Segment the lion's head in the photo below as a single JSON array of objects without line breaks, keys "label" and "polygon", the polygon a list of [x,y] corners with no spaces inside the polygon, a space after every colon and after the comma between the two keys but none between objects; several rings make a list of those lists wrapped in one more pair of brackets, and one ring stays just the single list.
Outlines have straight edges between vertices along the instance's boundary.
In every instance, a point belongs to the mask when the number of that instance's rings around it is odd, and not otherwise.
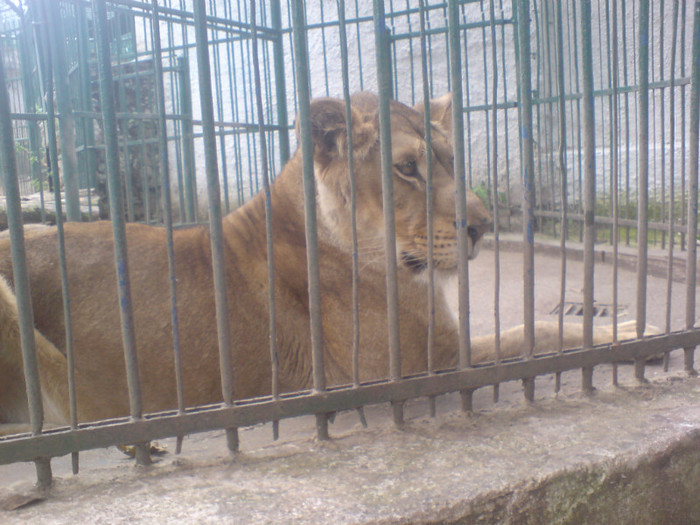
[{"label": "lion's head", "polygon": [[[401,265],[418,274],[427,268],[428,254],[427,179],[427,150],[423,117],[417,110],[391,100],[391,127],[393,179],[397,253]],[[311,104],[311,122],[319,207],[323,223],[334,233],[336,243],[348,248],[351,244],[351,187],[347,153],[347,136],[344,100],[326,98],[313,100]],[[353,154],[358,207],[356,213],[361,264],[381,258],[384,244],[384,222],[382,212],[381,158],[379,136],[378,101],[374,95],[363,93],[352,97]],[[457,266],[458,258],[452,145],[442,123],[431,125],[431,145],[433,172],[433,257],[435,268],[452,272]],[[467,223],[468,241],[467,254],[470,259],[476,256],[482,236],[490,227],[491,217],[481,200],[473,192],[467,191]]]}]

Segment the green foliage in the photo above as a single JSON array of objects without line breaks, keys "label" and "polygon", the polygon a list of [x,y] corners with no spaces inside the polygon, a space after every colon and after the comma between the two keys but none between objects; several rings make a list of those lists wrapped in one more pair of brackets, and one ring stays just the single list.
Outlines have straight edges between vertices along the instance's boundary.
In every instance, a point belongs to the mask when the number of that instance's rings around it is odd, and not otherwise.
[{"label": "green foliage", "polygon": [[[472,187],[472,191],[479,197],[488,208],[492,207],[493,202],[491,188],[483,181]],[[498,192],[498,199],[499,203],[505,204],[507,200],[505,192]]]}]

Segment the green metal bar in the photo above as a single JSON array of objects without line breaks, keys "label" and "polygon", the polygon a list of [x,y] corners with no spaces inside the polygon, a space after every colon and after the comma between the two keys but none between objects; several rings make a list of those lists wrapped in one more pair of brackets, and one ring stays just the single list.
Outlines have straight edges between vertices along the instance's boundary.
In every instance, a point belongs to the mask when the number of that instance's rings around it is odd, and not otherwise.
[{"label": "green metal bar", "polygon": [[[617,4],[612,2],[612,53],[611,80],[613,93],[612,100],[611,146],[612,152],[612,222],[613,267],[612,284],[612,339],[615,344],[618,340],[618,287],[619,233],[619,153],[620,149],[619,102],[619,74],[618,29]],[[616,363],[613,367],[613,385],[617,386],[618,382],[617,367]]]},{"label": "green metal bar", "polygon": [[452,133],[454,152],[454,166],[456,193],[456,223],[459,257],[458,270],[459,280],[458,284],[459,300],[459,363],[462,368],[471,366],[470,330],[469,321],[469,287],[467,255],[468,247],[466,182],[464,177],[465,169],[464,138],[464,121],[462,107],[463,102],[462,79],[462,62],[460,50],[459,23],[459,14],[458,5],[455,0],[451,0],[448,4],[450,78],[452,93]]},{"label": "green metal bar", "polygon": [[[566,296],[567,264],[567,253],[566,248],[568,232],[567,201],[568,201],[567,184],[568,176],[566,158],[567,137],[566,132],[566,120],[564,58],[564,30],[562,8],[561,3],[556,4],[556,45],[558,106],[559,128],[559,157],[561,212],[560,229],[560,274],[560,278],[558,324],[558,349],[560,353],[563,351],[564,307]],[[555,380],[555,392],[559,392],[561,388],[561,375],[557,374]]]},{"label": "green metal bar", "polygon": [[[78,46],[79,54],[78,58],[82,101],[82,111],[92,112],[92,94],[89,63],[89,44],[87,14],[88,6],[76,6],[78,21]],[[92,189],[95,185],[95,175],[97,170],[94,146],[95,144],[93,118],[85,115],[82,119],[83,127],[83,142],[86,170],[84,183],[88,191],[88,216],[92,217]],[[78,113],[74,112],[75,116],[79,118]]]},{"label": "green metal bar", "polygon": [[[434,230],[434,200],[433,169],[432,142],[432,129],[430,107],[430,91],[428,67],[428,60],[425,12],[425,0],[419,0],[420,16],[420,48],[422,92],[424,107],[424,120],[426,148],[426,163],[427,167],[426,180],[427,243],[428,249],[427,253],[428,263],[428,327],[426,355],[426,367],[429,374],[434,372],[435,336],[435,326],[436,322],[435,309],[435,291]],[[430,412],[432,418],[436,416],[436,402],[433,396],[430,400]]]},{"label": "green metal bar", "polygon": [[[59,265],[61,280],[62,302],[64,316],[66,357],[68,373],[67,377],[69,397],[69,411],[71,423],[71,428],[76,429],[78,424],[77,413],[77,400],[75,382],[74,340],[72,333],[72,317],[69,293],[67,265],[66,260],[65,239],[59,175],[58,154],[58,142],[55,121],[55,109],[53,97],[47,97],[46,103],[47,119],[47,135],[49,146],[50,170],[53,181],[56,221],[58,239]],[[46,80],[48,89],[53,83],[52,67],[53,53],[48,44],[43,53],[47,66]],[[73,474],[77,474],[79,470],[79,457],[77,452],[72,452],[72,468]]]},{"label": "green metal bar", "polygon": [[[648,204],[649,192],[648,188],[649,180],[649,75],[649,0],[640,0],[639,23],[639,62],[638,66],[639,74],[638,154],[638,208],[637,219],[638,223],[637,240],[638,247],[637,254],[637,278],[636,323],[637,337],[643,337],[646,324],[647,276],[648,241]],[[635,366],[635,375],[639,381],[644,380],[644,361],[636,361]]]},{"label": "green metal bar", "polygon": [[[130,404],[131,417],[138,420],[142,418],[142,400],[134,329],[126,238],[126,227],[123,215],[122,192],[119,177],[119,164],[117,128],[115,109],[115,99],[109,43],[109,31],[105,0],[92,0],[97,46],[98,67],[100,75],[100,97],[102,109],[110,210],[114,240],[115,261],[118,286],[123,345]],[[150,464],[150,453],[146,444],[139,444],[136,449],[137,459],[142,464]]]},{"label": "green metal bar", "polygon": [[[667,257],[668,261],[667,278],[665,331],[670,333],[671,327],[673,276],[673,262],[675,241],[673,227],[675,219],[675,186],[676,134],[676,91],[675,87],[676,69],[676,59],[678,43],[678,28],[679,0],[674,0],[673,7],[672,37],[670,63],[670,79],[671,85],[669,103],[669,196],[668,223],[668,248]],[[669,356],[667,352],[664,356],[664,371],[668,371],[669,365]]]},{"label": "green metal bar", "polygon": [[[17,301],[18,316],[25,385],[29,408],[29,415],[31,432],[34,436],[42,434],[43,420],[44,416],[38,362],[36,351],[33,316],[30,287],[25,255],[21,205],[18,181],[12,124],[9,112],[10,104],[3,61],[0,58],[0,166],[5,192],[13,268],[14,288]],[[50,461],[37,454],[30,459],[35,460],[38,483],[41,487],[49,487],[52,482]]]},{"label": "green metal bar", "polygon": [[[383,2],[379,0],[374,0],[373,5],[374,33],[379,102],[380,147],[382,174],[382,196],[384,220],[384,245],[386,272],[387,313],[389,360],[389,372],[391,380],[398,381],[401,377],[400,331],[398,313],[398,289],[394,198],[390,103],[392,92],[390,49]],[[392,403],[394,423],[400,426],[403,422],[403,408],[401,403]]]},{"label": "green metal bar", "polygon": [[[347,133],[348,172],[350,180],[351,200],[352,257],[352,281],[353,317],[353,384],[359,385],[359,343],[360,339],[359,322],[359,281],[357,215],[357,184],[354,167],[354,150],[353,133]],[[345,18],[345,0],[338,0],[339,32],[339,40],[341,56],[341,62],[343,89],[343,97],[345,101],[345,116],[347,129],[352,129],[352,110],[350,100],[350,93],[349,68],[347,46],[347,38]]]},{"label": "green metal bar", "polygon": [[597,346],[587,351],[567,350],[563,354],[553,353],[528,360],[509,361],[498,366],[488,365],[461,370],[451,370],[434,374],[407,378],[399,382],[386,381],[354,387],[344,387],[322,392],[304,392],[275,401],[269,397],[255,402],[237,403],[233,406],[217,405],[189,411],[183,416],[170,412],[160,413],[138,421],[113,420],[82,428],[76,431],[62,430],[50,431],[41,435],[0,438],[0,464],[30,461],[39,456],[50,457],[62,455],[72,450],[101,448],[126,443],[165,438],[180,433],[199,433],[234,426],[241,427],[314,413],[355,409],[362,406],[389,402],[394,399],[407,399],[444,394],[466,388],[472,390],[497,383],[577,369],[599,363],[610,363],[653,356],[664,350],[694,346],[700,343],[700,329],[691,330]]},{"label": "green metal bar", "polygon": [[[221,124],[224,120],[223,93],[223,74],[221,70],[221,56],[220,47],[221,45],[216,37],[216,32],[221,29],[212,30],[210,40],[210,46],[213,52],[213,80],[215,88],[216,112],[216,120]],[[228,175],[228,168],[226,150],[226,136],[223,132],[223,126],[219,124],[216,134],[219,140],[219,152],[220,160],[221,180],[223,188],[224,212],[229,213],[231,209]],[[214,2],[209,2],[214,15],[216,15],[217,4]]]},{"label": "green metal bar", "polygon": [[62,162],[67,219],[71,221],[81,221],[79,195],[77,161],[75,149],[75,121],[72,113],[71,92],[68,76],[68,70],[65,53],[65,38],[63,34],[59,2],[48,0],[43,0],[47,23],[45,27],[51,44],[53,55],[53,63],[54,85],[59,116]]},{"label": "green metal bar", "polygon": [[521,122],[522,178],[523,188],[523,261],[525,346],[524,351],[525,355],[531,355],[534,348],[534,199],[534,157],[532,103],[532,89],[530,55],[530,0],[518,0],[517,7],[518,46],[519,81],[519,86]]},{"label": "green metal bar", "polygon": [[197,218],[197,200],[194,139],[192,97],[191,95],[189,61],[188,57],[179,57],[177,60],[179,72],[180,90],[180,110],[182,117],[181,123],[182,133],[183,183],[185,187],[180,189],[184,196],[185,206],[184,215],[186,222],[194,222]]},{"label": "green metal bar", "polygon": [[276,93],[277,110],[279,150],[281,164],[285,165],[290,157],[289,128],[287,104],[286,91],[286,79],[284,57],[284,45],[282,31],[281,6],[280,0],[273,0],[271,3],[271,9],[272,27],[277,33],[273,41],[274,74]]},{"label": "green metal bar", "polygon": [[[534,322],[534,232],[535,220],[534,215],[535,199],[533,125],[532,112],[532,93],[530,43],[530,0],[517,0],[517,11],[518,51],[520,109],[521,143],[521,166],[523,190],[522,204],[523,214],[523,269],[524,355],[532,357],[535,343]],[[523,382],[526,401],[534,401],[534,378],[525,378]]]},{"label": "green metal bar", "polygon": [[[695,325],[696,300],[695,296],[696,286],[697,251],[698,217],[698,184],[700,133],[700,0],[696,0],[694,6],[693,45],[692,50],[692,71],[690,122],[689,139],[690,153],[688,165],[688,212],[687,216],[688,232],[688,240],[686,264],[686,329],[692,329]],[[694,374],[694,350],[696,345],[689,345],[684,347],[685,353],[685,368],[688,373]]]},{"label": "green metal bar", "polygon": [[[226,286],[226,279],[220,191],[219,186],[214,123],[213,96],[212,92],[205,5],[204,0],[195,0],[194,4],[196,45],[198,66],[198,74],[204,143],[205,167],[207,178],[210,232],[215,298],[222,392],[225,404],[230,406],[233,402],[234,391],[233,376],[233,359],[231,347],[229,323],[230,319]],[[237,452],[239,442],[237,428],[226,428],[228,449],[232,452]]]},{"label": "green metal bar", "polygon": [[[253,34],[252,45],[256,111],[259,128],[259,138],[261,145],[261,152],[262,160],[261,173],[265,198],[266,246],[267,252],[268,288],[269,322],[269,349],[271,361],[271,373],[272,377],[271,391],[273,399],[279,399],[279,365],[277,348],[275,280],[273,234],[272,219],[271,194],[269,174],[268,152],[266,142],[266,135],[263,127],[264,119],[264,114],[261,77],[260,70],[257,31],[256,8],[256,0],[250,0],[250,15],[252,23]],[[279,436],[279,421],[273,421],[273,439],[277,440]]]},{"label": "green metal bar", "polygon": [[[25,111],[30,114],[35,113],[35,107],[36,99],[31,68],[31,56],[30,51],[33,47],[32,38],[31,27],[23,18],[22,27],[18,35],[19,41],[20,63],[24,104]],[[41,160],[43,153],[41,146],[41,141],[39,128],[36,120],[27,121],[30,149],[31,176],[33,181],[39,181],[41,219],[42,223],[46,222],[45,212],[44,191],[44,180],[43,171],[41,165]]]},{"label": "green metal bar", "polygon": [[[593,60],[591,14],[591,0],[583,0],[581,4],[581,13],[580,17],[582,41],[581,60],[582,64],[583,112],[583,165],[584,217],[584,286],[583,297],[584,301],[583,324],[583,348],[590,348],[593,343],[594,266],[595,224],[595,207],[596,191],[595,178],[596,174],[595,155],[595,100],[593,94]],[[583,391],[591,392],[593,368],[586,368],[582,370],[583,380]]]},{"label": "green metal bar", "polygon": [[[309,67],[308,66],[308,47],[306,39],[305,8],[302,2],[294,2],[292,8],[292,16],[295,64],[295,74],[299,108],[298,118],[301,140],[306,246],[310,318],[313,385],[315,392],[325,392],[326,384],[324,366],[322,321],[320,287],[320,268],[318,256],[318,246],[313,157],[313,144],[311,140]],[[328,440],[328,417],[326,413],[316,413],[317,436],[319,440]]]},{"label": "green metal bar", "polygon": [[[348,132],[347,138],[348,172],[350,183],[352,253],[352,309],[353,331],[352,354],[352,374],[354,386],[359,386],[360,382],[359,375],[359,361],[360,339],[359,286],[360,279],[359,270],[359,258],[357,219],[357,185],[354,164],[354,149],[353,134]],[[345,119],[347,129],[352,129],[352,112],[350,96],[349,68],[347,46],[347,35],[345,19],[345,0],[338,0],[337,5],[339,21],[339,37],[343,91],[343,96],[345,103]],[[367,423],[362,406],[357,408],[362,426],[367,427]]]},{"label": "green metal bar", "polygon": [[[168,265],[170,292],[174,363],[176,384],[178,413],[183,415],[185,408],[182,365],[182,353],[179,336],[179,316],[177,302],[177,281],[175,273],[174,241],[170,178],[168,155],[168,143],[166,115],[166,104],[163,71],[160,26],[160,15],[158,0],[152,0],[152,24],[153,54],[155,81],[156,103],[159,116],[158,127],[159,153],[159,168],[162,180],[163,211],[165,222],[167,241]],[[182,444],[182,434],[178,434],[176,453],[180,452]]]}]

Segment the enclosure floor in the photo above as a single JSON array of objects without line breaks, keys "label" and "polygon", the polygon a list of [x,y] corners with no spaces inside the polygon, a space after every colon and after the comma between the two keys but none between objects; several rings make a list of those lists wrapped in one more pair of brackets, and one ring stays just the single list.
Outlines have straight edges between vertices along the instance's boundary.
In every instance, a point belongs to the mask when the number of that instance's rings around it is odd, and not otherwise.
[{"label": "enclosure floor", "polygon": [[[114,448],[81,453],[81,474],[70,475],[70,457],[53,460],[56,483],[49,496],[19,510],[0,511],[1,523],[309,523],[313,524],[370,523],[688,523],[700,521],[700,496],[696,488],[700,474],[700,380],[682,372],[682,352],[672,352],[670,372],[664,373],[660,366],[647,366],[648,385],[635,382],[631,365],[619,365],[620,387],[611,386],[611,366],[596,366],[594,377],[596,392],[591,396],[581,395],[579,370],[563,374],[561,391],[554,395],[554,376],[537,377],[535,404],[524,404],[519,382],[500,385],[500,401],[494,404],[492,387],[475,392],[473,414],[462,414],[456,394],[437,399],[437,418],[429,418],[425,399],[407,403],[405,427],[397,430],[391,423],[390,408],[383,405],[366,408],[369,427],[363,429],[355,412],[339,413],[331,427],[332,441],[319,443],[314,437],[314,418],[306,417],[280,422],[281,441],[273,442],[270,424],[240,430],[242,452],[232,457],[226,453],[224,432],[193,435],[185,439],[183,454],[162,456],[152,467],[138,467]],[[485,249],[470,267],[472,295],[472,324],[475,334],[493,330],[493,252]],[[501,325],[505,328],[522,320],[522,256],[516,252],[501,252]],[[551,313],[559,300],[559,259],[537,256],[537,318],[556,319]],[[32,492],[33,464],[0,466],[0,505]],[[664,328],[666,287],[665,279],[648,277],[649,323]],[[636,274],[622,270],[619,283],[621,321],[634,319]],[[601,303],[612,302],[611,267],[596,266],[596,299]],[[582,265],[570,260],[567,270],[567,300],[575,301],[581,294]],[[683,328],[685,295],[682,284],[674,284],[672,328]],[[168,440],[161,444],[174,451],[174,441]],[[609,316],[595,322],[610,323]]]}]

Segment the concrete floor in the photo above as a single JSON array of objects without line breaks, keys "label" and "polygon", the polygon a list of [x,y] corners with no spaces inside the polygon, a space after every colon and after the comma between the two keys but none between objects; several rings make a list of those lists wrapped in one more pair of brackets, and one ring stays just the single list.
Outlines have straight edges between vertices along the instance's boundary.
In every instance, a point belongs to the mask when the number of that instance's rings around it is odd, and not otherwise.
[{"label": "concrete floor", "polygon": [[[666,373],[658,366],[648,367],[649,385],[638,385],[633,378],[631,365],[620,365],[620,388],[611,386],[611,366],[596,366],[594,378],[597,391],[591,398],[580,394],[580,371],[563,374],[562,391],[555,395],[553,376],[537,377],[535,404],[525,405],[518,382],[500,385],[500,401],[494,404],[492,387],[475,392],[473,415],[460,413],[458,395],[438,398],[438,418],[429,418],[427,402],[419,399],[407,404],[407,426],[399,430],[392,426],[389,407],[381,405],[365,409],[370,428],[363,429],[355,412],[339,414],[331,428],[332,441],[320,443],[315,440],[313,416],[281,422],[281,441],[272,442],[270,424],[241,430],[241,453],[229,458],[222,431],[187,437],[182,455],[168,454],[150,468],[136,467],[114,448],[81,453],[81,474],[70,475],[70,457],[52,461],[57,481],[49,496],[19,509],[0,512],[1,523],[313,523],[603,523],[595,512],[587,522],[567,496],[566,505],[551,494],[564,473],[601,472],[595,479],[631,479],[644,462],[688,441],[697,449],[700,442],[700,380],[685,376],[680,352],[672,352],[670,372]],[[687,518],[700,504],[687,497],[674,501],[684,494],[679,481],[670,495],[659,496],[648,509],[628,493],[614,503],[616,523],[688,523]],[[473,332],[487,333],[493,330],[493,252],[485,249],[470,266]],[[516,325],[522,320],[522,258],[518,252],[501,251],[501,327]],[[536,264],[536,318],[555,319],[552,313],[559,300],[560,259],[538,254]],[[33,465],[0,466],[0,508],[32,497]],[[666,279],[649,276],[647,322],[661,328],[665,326]],[[619,280],[620,321],[635,319],[636,275],[624,269]],[[611,267],[597,264],[595,294],[599,304],[612,303]],[[567,270],[567,301],[581,300],[582,264],[570,260]],[[673,283],[672,330],[684,327],[685,287],[679,283]],[[561,482],[583,498],[597,496],[589,481],[581,490],[568,478]],[[538,491],[549,486],[546,499]],[[663,471],[666,480],[677,474]],[[173,441],[162,443],[174,451]],[[691,460],[682,462],[700,470]],[[595,322],[610,323],[609,317]],[[604,494],[615,494],[608,486]]]}]

